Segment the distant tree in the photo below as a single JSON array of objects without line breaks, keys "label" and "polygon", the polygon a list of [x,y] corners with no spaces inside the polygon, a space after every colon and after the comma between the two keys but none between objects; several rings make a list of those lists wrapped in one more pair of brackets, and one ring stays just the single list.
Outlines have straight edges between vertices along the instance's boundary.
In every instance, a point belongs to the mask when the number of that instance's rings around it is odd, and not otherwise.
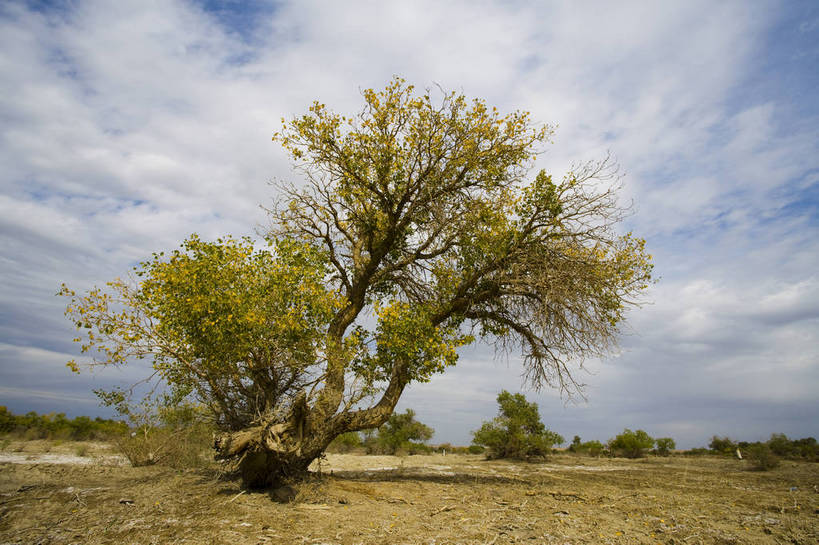
[{"label": "distant tree", "polygon": [[608,442],[608,447],[613,453],[630,458],[637,458],[645,456],[646,452],[654,446],[654,439],[649,436],[645,431],[641,430],[632,431],[626,427],[623,432]]},{"label": "distant tree", "polygon": [[581,437],[577,435],[576,434],[573,438],[571,445],[568,447],[568,451],[576,453],[579,452],[581,445]]},{"label": "distant tree", "polygon": [[427,381],[456,363],[458,348],[480,338],[501,348],[521,348],[528,381],[572,392],[579,388],[574,369],[586,358],[607,355],[615,345],[620,326],[651,280],[651,260],[643,239],[621,232],[620,224],[629,211],[619,204],[617,170],[608,158],[579,165],[556,181],[545,171],[527,174],[552,134],[552,127],[535,125],[526,112],[502,114],[482,101],[447,92],[438,100],[396,78],[383,91],[363,90],[364,108],[348,118],[315,101],[307,113],[288,121],[274,137],[291,156],[304,180],[279,187],[279,201],[270,209],[269,252],[246,240],[221,239],[214,243],[191,237],[172,255],[156,254],[137,268],[135,281],[118,281],[80,296],[65,286],[61,293],[71,299],[66,312],[81,332],[76,341],[98,355],[97,364],[118,366],[133,358],[150,358],[157,375],[175,392],[171,398],[190,397],[208,406],[221,433],[216,444],[220,457],[237,459],[246,485],[260,488],[305,475],[308,466],[339,434],[378,427],[387,421],[408,384]]},{"label": "distant tree", "polygon": [[794,451],[797,456],[803,459],[815,461],[819,461],[819,445],[814,437],[808,437],[793,441]]},{"label": "distant tree", "polygon": [[433,436],[434,430],[415,419],[415,411],[408,409],[403,413],[393,413],[384,425],[378,428],[375,438],[378,453],[393,454],[400,451],[411,453],[421,450],[427,450],[420,446]]},{"label": "distant tree", "polygon": [[767,443],[767,444],[771,451],[776,455],[784,458],[792,456],[794,454],[795,450],[793,442],[784,434],[779,434],[773,433]]},{"label": "distant tree", "polygon": [[713,436],[711,442],[709,443],[709,447],[712,452],[720,454],[733,456],[738,447],[737,443],[728,437],[723,437]]},{"label": "distant tree", "polygon": [[17,422],[15,415],[8,410],[6,406],[0,406],[0,433],[7,433],[12,432],[16,428]]},{"label": "distant tree", "polygon": [[668,456],[672,450],[676,449],[676,445],[674,439],[669,437],[664,437],[662,438],[657,438],[655,451],[657,455],[664,456]]},{"label": "distant tree", "polygon": [[745,457],[750,463],[752,469],[760,471],[767,471],[776,468],[780,463],[780,459],[773,451],[769,445],[765,443],[754,443],[749,446],[745,453]]},{"label": "distant tree", "polygon": [[525,458],[548,455],[553,446],[564,442],[564,438],[555,432],[548,430],[541,421],[536,402],[527,402],[523,394],[512,394],[505,390],[498,395],[499,415],[491,421],[484,422],[480,429],[473,432],[473,443],[488,448],[488,458]]}]

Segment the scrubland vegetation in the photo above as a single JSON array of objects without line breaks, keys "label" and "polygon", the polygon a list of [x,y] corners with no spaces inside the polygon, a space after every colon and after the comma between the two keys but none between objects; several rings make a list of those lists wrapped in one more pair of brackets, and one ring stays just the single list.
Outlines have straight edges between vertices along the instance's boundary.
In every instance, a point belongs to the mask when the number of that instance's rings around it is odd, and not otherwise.
[{"label": "scrubland vegetation", "polygon": [[[626,430],[605,442],[574,437],[566,449],[555,449],[564,441],[541,422],[536,406],[519,394],[500,393],[498,415],[474,431],[475,444],[468,447],[428,444],[434,432],[410,410],[392,415],[384,425],[368,432],[342,434],[311,468],[311,477],[283,487],[255,493],[244,487],[229,465],[212,460],[211,427],[201,410],[191,405],[145,412],[132,411],[126,421],[12,413],[2,408],[0,470],[0,543],[228,543],[232,545],[267,543],[406,543],[499,544],[526,541],[542,543],[815,543],[819,468],[814,438],[793,440],[776,433],[766,442],[748,443],[715,436],[708,448],[675,451],[673,438],[652,438],[643,430]],[[93,464],[67,465],[43,454],[59,452],[94,458]],[[98,445],[81,439],[111,442],[121,455],[118,459]]]},{"label": "scrubland vegetation", "polygon": [[4,406],[0,406],[0,434],[6,438],[29,439],[74,440],[111,440],[124,434],[128,429],[128,425],[121,421],[98,418],[92,419],[86,416],[79,416],[69,420],[64,413],[52,413],[40,415],[33,411],[22,415],[15,415]]}]

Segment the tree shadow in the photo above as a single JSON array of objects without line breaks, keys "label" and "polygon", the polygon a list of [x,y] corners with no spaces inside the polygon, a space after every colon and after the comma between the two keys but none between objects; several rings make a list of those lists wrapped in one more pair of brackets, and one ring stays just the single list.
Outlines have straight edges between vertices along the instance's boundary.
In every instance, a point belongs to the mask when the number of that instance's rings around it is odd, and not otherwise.
[{"label": "tree shadow", "polygon": [[326,474],[322,476],[346,481],[357,482],[422,482],[438,484],[531,484],[531,480],[524,477],[481,473],[455,472],[450,471],[444,472],[430,471],[423,468],[398,468],[386,470],[356,470],[334,471],[330,474]]}]

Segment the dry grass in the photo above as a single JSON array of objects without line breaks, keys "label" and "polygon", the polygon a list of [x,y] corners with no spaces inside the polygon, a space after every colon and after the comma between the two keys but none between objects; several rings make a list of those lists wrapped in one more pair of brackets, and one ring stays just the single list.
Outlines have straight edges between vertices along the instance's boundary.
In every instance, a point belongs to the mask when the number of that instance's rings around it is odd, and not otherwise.
[{"label": "dry grass", "polygon": [[470,455],[393,457],[382,456],[330,455],[321,465],[321,474],[292,488],[293,502],[278,502],[277,492],[244,492],[236,481],[222,479],[214,467],[184,472],[161,467],[43,465],[33,464],[0,464],[0,543],[117,543],[228,543],[232,545],[273,543],[378,544],[632,543],[697,544],[817,543],[819,464],[786,462],[768,473],[749,471],[740,461],[712,458],[652,458],[645,460],[613,460],[558,456],[544,464],[490,462]]}]

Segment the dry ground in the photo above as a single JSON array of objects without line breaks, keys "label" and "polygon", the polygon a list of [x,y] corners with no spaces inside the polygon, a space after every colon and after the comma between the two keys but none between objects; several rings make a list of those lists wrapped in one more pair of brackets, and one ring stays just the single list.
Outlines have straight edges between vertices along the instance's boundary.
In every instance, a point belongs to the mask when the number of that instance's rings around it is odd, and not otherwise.
[{"label": "dry ground", "polygon": [[[785,462],[773,472],[751,472],[741,461],[713,458],[651,458],[643,460],[597,459],[559,455],[544,463],[487,462],[479,456],[447,455],[399,457],[331,455],[319,465],[312,480],[295,488],[295,501],[280,504],[280,492],[244,492],[237,481],[223,478],[216,469],[181,472],[159,467],[132,468],[122,464],[105,446],[49,445],[32,443],[6,445],[0,456],[0,544],[182,544],[354,544],[655,543],[672,544],[819,543],[819,464]],[[50,459],[41,460],[43,448],[49,448]]]}]

